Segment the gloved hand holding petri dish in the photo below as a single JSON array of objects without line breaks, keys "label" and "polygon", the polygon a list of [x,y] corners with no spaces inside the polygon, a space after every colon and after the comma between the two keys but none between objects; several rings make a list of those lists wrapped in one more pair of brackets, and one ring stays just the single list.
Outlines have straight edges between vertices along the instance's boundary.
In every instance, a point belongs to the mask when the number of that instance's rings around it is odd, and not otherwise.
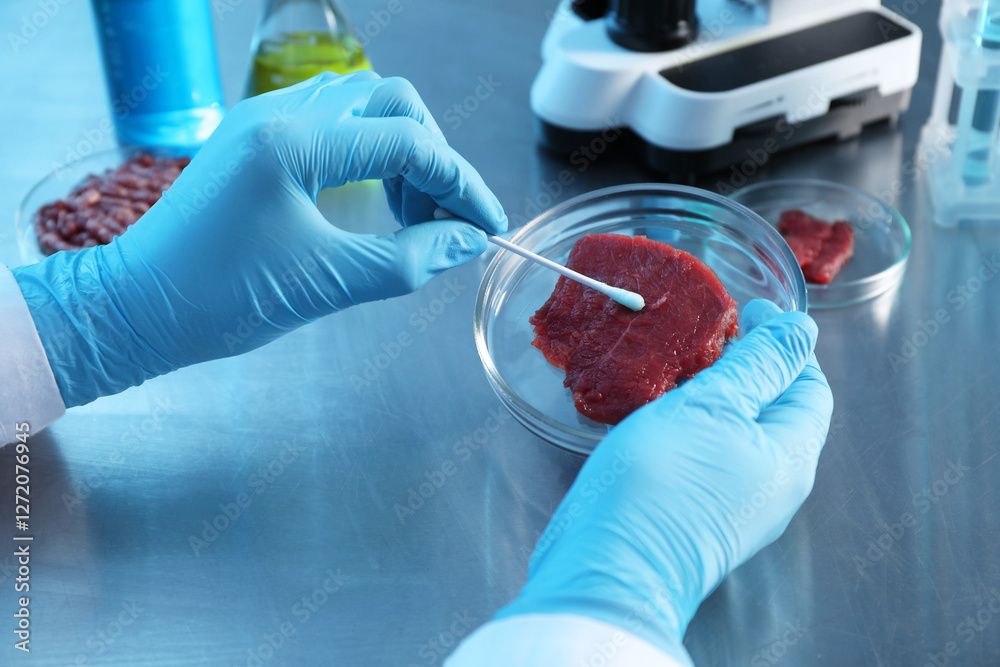
[{"label": "gloved hand holding petri dish", "polygon": [[[813,353],[818,327],[805,313],[783,313],[772,303],[755,299],[742,310],[742,326],[748,333],[713,366],[624,419],[592,452],[538,543],[529,567],[528,581],[517,599],[497,615],[501,619],[532,614],[566,614],[586,617],[629,630],[685,664],[691,664],[682,645],[683,634],[700,603],[731,571],[780,536],[812,488],[816,466],[829,426],[833,404],[830,389]],[[748,517],[741,510],[764,483],[773,486],[774,493]]]}]

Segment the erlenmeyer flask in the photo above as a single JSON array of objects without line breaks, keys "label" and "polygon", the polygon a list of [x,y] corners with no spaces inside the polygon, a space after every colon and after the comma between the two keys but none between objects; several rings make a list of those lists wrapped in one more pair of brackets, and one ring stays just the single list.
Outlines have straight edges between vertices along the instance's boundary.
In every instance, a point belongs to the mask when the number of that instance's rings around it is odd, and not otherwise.
[{"label": "erlenmeyer flask", "polygon": [[248,97],[284,87],[307,79],[323,71],[331,71],[342,74],[372,68],[337,0],[269,0],[255,33],[252,49],[253,60],[246,93]]}]

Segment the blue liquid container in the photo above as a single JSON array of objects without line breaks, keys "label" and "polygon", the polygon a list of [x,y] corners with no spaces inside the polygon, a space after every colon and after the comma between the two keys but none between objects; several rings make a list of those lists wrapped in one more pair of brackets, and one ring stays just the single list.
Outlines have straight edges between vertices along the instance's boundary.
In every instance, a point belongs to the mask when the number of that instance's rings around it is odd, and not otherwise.
[{"label": "blue liquid container", "polygon": [[[967,149],[966,157],[963,167],[963,180],[968,185],[977,185],[989,182],[992,178],[1000,128],[1000,90],[990,89],[975,91],[974,103],[965,103],[971,110],[966,111],[964,121],[971,112],[971,118],[961,128],[968,128]],[[977,44],[979,48],[995,51],[1000,49],[1000,3],[995,0],[984,0],[981,7],[977,35]]]},{"label": "blue liquid container", "polygon": [[224,106],[217,61],[209,0],[92,0],[115,128],[120,143],[196,150],[214,130],[224,116]]}]

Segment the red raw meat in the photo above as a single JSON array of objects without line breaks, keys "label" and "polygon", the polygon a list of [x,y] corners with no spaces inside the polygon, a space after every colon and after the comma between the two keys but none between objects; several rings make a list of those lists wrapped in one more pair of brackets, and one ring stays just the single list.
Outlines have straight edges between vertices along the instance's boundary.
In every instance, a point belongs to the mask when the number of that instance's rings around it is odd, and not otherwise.
[{"label": "red raw meat", "polygon": [[818,284],[829,284],[854,253],[854,240],[853,229],[850,224],[844,221],[839,221],[832,224],[814,217],[800,210],[790,210],[782,213],[777,227],[794,253],[807,281]]},{"label": "red raw meat", "polygon": [[647,307],[635,313],[601,293],[561,276],[549,300],[529,319],[536,334],[533,345],[541,350],[551,364],[566,371],[565,386],[571,388],[577,410],[594,421],[614,425],[636,410],[718,360],[725,341],[737,334],[736,304],[712,270],[692,255],[661,242],[612,234],[591,234],[576,241],[566,266],[606,283],[642,294]]},{"label": "red raw meat", "polygon": [[814,260],[820,254],[825,240],[831,236],[832,226],[825,222],[811,216],[800,210],[793,210],[782,213],[778,226],[778,230],[785,238],[800,264],[803,268]]},{"label": "red raw meat", "polygon": [[831,235],[823,244],[822,249],[817,257],[804,269],[804,275],[808,281],[819,284],[829,284],[845,264],[854,256],[854,240],[853,229],[849,223],[842,221],[833,223]]}]

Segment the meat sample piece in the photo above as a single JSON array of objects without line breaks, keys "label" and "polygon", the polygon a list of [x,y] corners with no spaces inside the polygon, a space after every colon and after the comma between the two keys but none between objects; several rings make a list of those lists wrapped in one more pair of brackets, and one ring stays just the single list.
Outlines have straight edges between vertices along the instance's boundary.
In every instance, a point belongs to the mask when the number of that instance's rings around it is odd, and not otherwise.
[{"label": "meat sample piece", "polygon": [[597,280],[642,294],[647,307],[636,313],[597,291],[561,276],[550,298],[530,319],[536,334],[533,343],[553,365],[566,371],[565,386],[571,389],[577,410],[588,418],[606,424],[616,424],[634,411],[718,360],[725,341],[737,334],[736,304],[712,270],[694,256],[658,241],[612,234],[595,234],[582,237],[573,247],[566,266]]},{"label": "meat sample piece", "polygon": [[47,256],[59,250],[74,250],[111,242],[114,237],[121,234],[155,203],[190,161],[188,157],[168,158],[141,153],[132,157],[116,169],[109,169],[100,175],[89,174],[66,198],[42,206],[35,215],[34,224],[40,248]]},{"label": "meat sample piece", "polygon": [[800,210],[782,212],[777,228],[793,251],[807,281],[818,284],[829,284],[846,263],[853,257],[854,249],[853,227],[847,222],[839,221],[832,224],[814,217]]}]

